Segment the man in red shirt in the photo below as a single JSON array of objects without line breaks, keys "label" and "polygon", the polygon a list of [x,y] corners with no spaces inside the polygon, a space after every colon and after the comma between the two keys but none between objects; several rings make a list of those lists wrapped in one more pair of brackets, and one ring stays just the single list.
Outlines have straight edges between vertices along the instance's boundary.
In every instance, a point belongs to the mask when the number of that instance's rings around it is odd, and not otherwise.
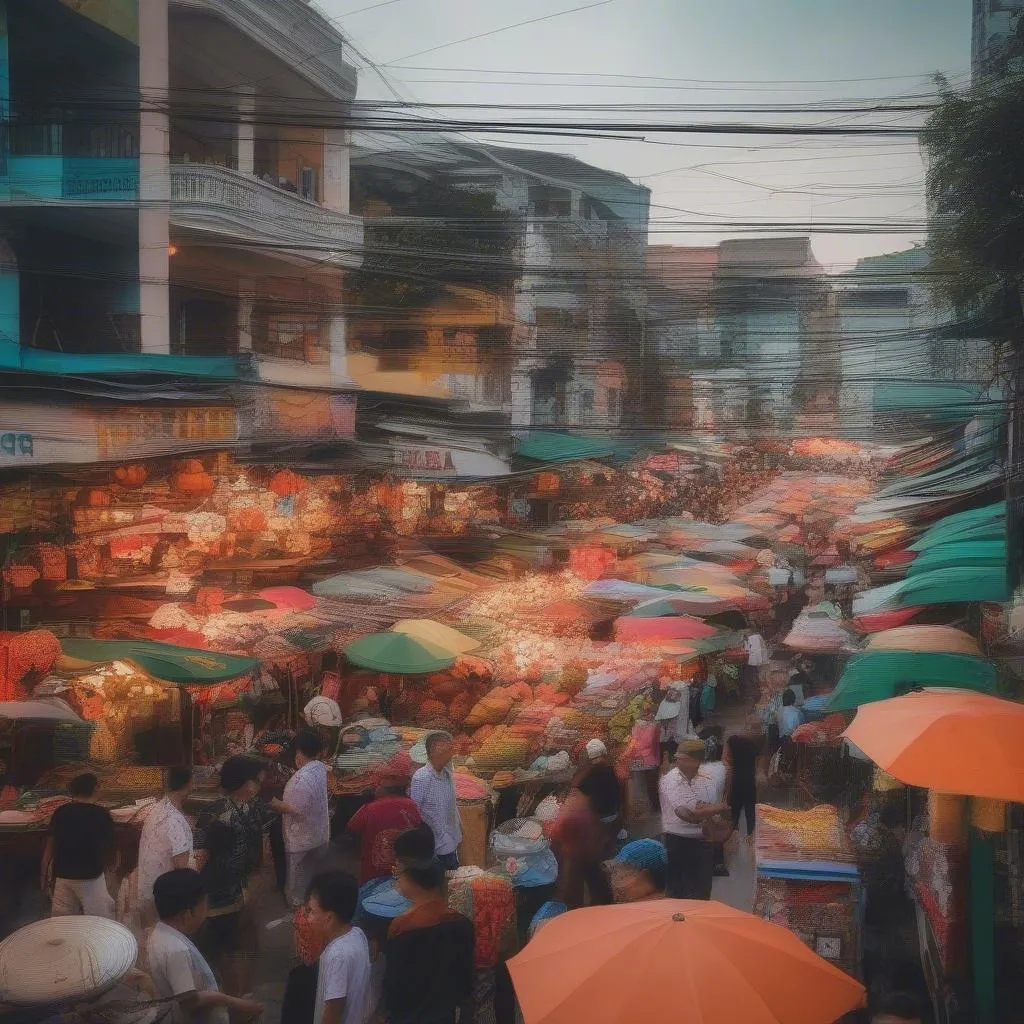
[{"label": "man in red shirt", "polygon": [[406,795],[407,779],[397,774],[380,777],[375,799],[358,810],[348,822],[347,829],[361,836],[361,848],[360,885],[377,878],[391,876],[395,864],[394,840],[398,835],[420,824],[422,819],[417,804]]}]

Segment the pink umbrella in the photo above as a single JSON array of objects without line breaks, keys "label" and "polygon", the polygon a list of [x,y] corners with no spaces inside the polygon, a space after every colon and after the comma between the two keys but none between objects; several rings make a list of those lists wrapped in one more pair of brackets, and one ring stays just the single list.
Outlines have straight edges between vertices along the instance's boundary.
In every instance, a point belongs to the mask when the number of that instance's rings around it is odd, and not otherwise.
[{"label": "pink umbrella", "polygon": [[616,639],[620,641],[675,640],[690,640],[706,638],[716,634],[718,629],[698,619],[683,615],[684,616],[644,617],[633,617],[627,616],[617,619],[614,625]]}]

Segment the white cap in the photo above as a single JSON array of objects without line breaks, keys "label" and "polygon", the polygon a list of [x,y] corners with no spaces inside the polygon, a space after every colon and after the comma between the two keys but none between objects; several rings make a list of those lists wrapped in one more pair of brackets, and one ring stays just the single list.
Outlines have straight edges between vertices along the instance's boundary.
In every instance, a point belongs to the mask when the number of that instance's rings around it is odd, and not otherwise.
[{"label": "white cap", "polygon": [[601,740],[596,738],[588,741],[585,748],[588,758],[594,760],[607,755],[607,747]]},{"label": "white cap", "polygon": [[333,699],[322,696],[314,696],[304,709],[303,714],[308,724],[312,726],[340,727],[342,723],[342,716],[339,706]]}]

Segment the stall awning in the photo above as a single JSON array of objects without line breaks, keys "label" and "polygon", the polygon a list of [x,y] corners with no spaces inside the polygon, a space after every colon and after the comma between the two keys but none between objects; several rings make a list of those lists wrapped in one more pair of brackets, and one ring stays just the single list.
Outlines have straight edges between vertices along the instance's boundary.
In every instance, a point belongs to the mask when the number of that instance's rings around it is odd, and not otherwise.
[{"label": "stall awning", "polygon": [[221,683],[253,673],[259,669],[259,661],[253,658],[199,649],[175,646],[158,642],[133,640],[111,641],[77,638],[66,638],[61,641],[65,662],[79,663],[83,668],[116,661],[129,662],[156,679],[175,684],[199,685]]},{"label": "stall awning", "polygon": [[453,667],[456,659],[454,654],[438,646],[412,637],[400,632],[373,633],[362,637],[345,647],[343,653],[350,662],[362,668],[390,674],[427,674]]},{"label": "stall awning", "polygon": [[933,419],[949,422],[970,420],[987,407],[979,401],[978,388],[955,384],[915,383],[877,385],[875,389],[874,404],[876,413],[901,413],[923,415]]},{"label": "stall awning", "polygon": [[606,441],[564,433],[534,431],[524,436],[519,442],[516,454],[522,458],[544,463],[558,463],[611,457],[615,452],[615,446]]},{"label": "stall awning", "polygon": [[956,513],[943,518],[928,529],[909,549],[916,551],[921,551],[953,539],[978,539],[987,538],[990,533],[997,532],[1005,524],[1007,509],[1005,500],[993,504]]},{"label": "stall awning", "polygon": [[419,641],[426,642],[456,655],[469,653],[481,647],[480,641],[468,636],[449,626],[429,619],[404,619],[392,625],[392,632],[402,633]]},{"label": "stall awning", "polygon": [[994,694],[997,684],[995,667],[986,660],[965,655],[933,652],[877,650],[865,652],[851,657],[829,701],[829,711],[850,711],[864,704],[894,697],[917,687],[949,687]]},{"label": "stall awning", "polygon": [[84,720],[64,701],[58,698],[36,700],[0,702],[0,718],[16,721],[45,721],[90,726],[94,724]]},{"label": "stall awning", "polygon": [[1005,567],[1007,560],[1007,546],[1004,538],[994,540],[970,541],[956,541],[936,546],[921,553],[908,567],[908,576],[918,576],[924,573],[936,570],[957,567],[988,567],[992,568]]},{"label": "stall awning", "polygon": [[932,569],[897,582],[865,591],[855,599],[853,611],[855,616],[901,607],[978,602],[1003,602],[1010,599],[1011,591],[1005,565],[982,565],[978,566],[957,566]]}]

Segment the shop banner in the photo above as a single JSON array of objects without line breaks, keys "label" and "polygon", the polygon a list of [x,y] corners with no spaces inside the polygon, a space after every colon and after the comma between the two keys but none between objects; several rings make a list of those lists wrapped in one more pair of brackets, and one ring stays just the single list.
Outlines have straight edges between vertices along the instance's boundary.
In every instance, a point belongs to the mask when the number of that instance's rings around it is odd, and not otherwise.
[{"label": "shop banner", "polygon": [[3,402],[0,406],[0,469],[6,468],[119,461],[173,454],[211,447],[234,445],[238,440],[237,417],[234,408],[220,406],[161,409],[142,407],[120,407],[116,409],[79,408]]},{"label": "shop banner", "polygon": [[415,444],[392,442],[394,450],[394,462],[396,475],[420,479],[454,479],[461,478],[478,479],[508,475],[511,471],[509,464],[484,451],[448,447],[439,445]]}]

